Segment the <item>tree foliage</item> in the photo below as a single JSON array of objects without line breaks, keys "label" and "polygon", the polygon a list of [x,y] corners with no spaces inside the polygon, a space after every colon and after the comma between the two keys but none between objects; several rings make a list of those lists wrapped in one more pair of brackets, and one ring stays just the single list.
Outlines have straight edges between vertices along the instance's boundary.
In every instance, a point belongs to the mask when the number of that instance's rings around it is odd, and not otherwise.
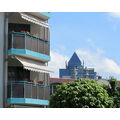
[{"label": "tree foliage", "polygon": [[63,85],[58,85],[57,88],[56,92],[51,96],[50,103],[50,107],[55,108],[99,108],[112,107],[113,103],[112,99],[111,99],[107,93],[107,91],[100,86],[96,81],[92,80],[83,79],[79,79],[72,82],[61,84]]},{"label": "tree foliage", "polygon": [[109,86],[105,86],[102,88],[106,89],[109,95],[113,100],[114,104],[113,105],[114,108],[119,108],[120,106],[120,87],[117,87],[117,80],[115,78],[111,77],[109,82],[110,84],[110,88]]}]

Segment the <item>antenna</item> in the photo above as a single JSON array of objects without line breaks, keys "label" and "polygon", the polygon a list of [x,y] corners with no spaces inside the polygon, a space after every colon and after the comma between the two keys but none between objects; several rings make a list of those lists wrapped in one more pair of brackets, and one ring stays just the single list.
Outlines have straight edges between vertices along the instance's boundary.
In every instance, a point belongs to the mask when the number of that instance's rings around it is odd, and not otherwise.
[{"label": "antenna", "polygon": [[67,61],[66,59],[65,63],[66,69],[68,66]]},{"label": "antenna", "polygon": [[84,59],[83,61],[83,69],[84,67]]}]

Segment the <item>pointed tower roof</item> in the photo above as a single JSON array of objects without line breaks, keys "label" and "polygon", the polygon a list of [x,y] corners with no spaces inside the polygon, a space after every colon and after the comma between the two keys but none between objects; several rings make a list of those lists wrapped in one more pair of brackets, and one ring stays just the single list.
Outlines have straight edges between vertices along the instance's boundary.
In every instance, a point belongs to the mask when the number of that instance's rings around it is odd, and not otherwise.
[{"label": "pointed tower roof", "polygon": [[76,53],[75,51],[68,63],[68,66],[74,66],[72,67],[77,66],[81,66],[81,62],[79,58]]}]

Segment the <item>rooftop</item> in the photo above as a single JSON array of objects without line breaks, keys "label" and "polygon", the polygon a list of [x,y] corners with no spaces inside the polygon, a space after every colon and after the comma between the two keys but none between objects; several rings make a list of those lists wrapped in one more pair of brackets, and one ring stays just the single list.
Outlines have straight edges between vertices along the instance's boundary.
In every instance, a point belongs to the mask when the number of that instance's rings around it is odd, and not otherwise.
[{"label": "rooftop", "polygon": [[50,78],[50,82],[66,82],[64,83],[70,82],[76,80],[74,79],[69,79],[57,78]]},{"label": "rooftop", "polygon": [[76,53],[75,51],[68,63],[68,66],[81,66],[81,62],[79,58]]}]

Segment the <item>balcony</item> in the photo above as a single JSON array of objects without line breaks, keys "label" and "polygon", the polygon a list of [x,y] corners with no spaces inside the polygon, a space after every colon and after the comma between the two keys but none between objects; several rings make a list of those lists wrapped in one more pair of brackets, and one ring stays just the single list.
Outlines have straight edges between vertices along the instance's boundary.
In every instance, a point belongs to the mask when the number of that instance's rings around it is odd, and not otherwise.
[{"label": "balcony", "polygon": [[15,82],[9,82],[8,85],[8,94],[7,98],[8,96],[7,103],[10,104],[28,104],[43,105],[49,105],[49,96],[50,98],[49,89],[50,87],[46,85],[38,84],[39,83],[35,84],[31,82],[19,81],[19,82],[17,81]]},{"label": "balcony", "polygon": [[19,54],[23,55],[27,57],[31,57],[31,56],[36,59],[40,59],[44,61],[49,61],[50,59],[50,44],[49,40],[47,40],[43,38],[39,38],[29,34],[20,32],[11,32],[9,35],[8,51],[8,55],[13,54]]}]

